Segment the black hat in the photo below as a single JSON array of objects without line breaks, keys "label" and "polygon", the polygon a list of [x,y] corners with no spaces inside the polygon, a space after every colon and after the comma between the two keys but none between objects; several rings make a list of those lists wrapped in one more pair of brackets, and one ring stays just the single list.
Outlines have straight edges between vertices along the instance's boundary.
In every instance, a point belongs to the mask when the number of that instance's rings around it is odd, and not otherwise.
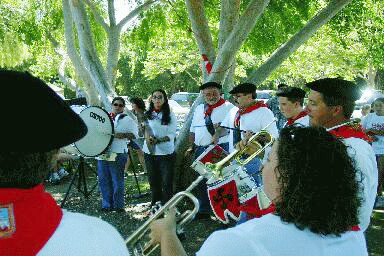
[{"label": "black hat", "polygon": [[230,94],[241,93],[254,93],[256,90],[256,86],[254,84],[248,83],[242,83],[235,87],[229,92]]},{"label": "black hat", "polygon": [[3,119],[2,124],[3,129],[1,143],[1,148],[0,152],[24,152],[28,153],[37,152],[47,152],[75,142],[87,134],[87,127],[81,118],[70,108],[68,104],[41,80],[27,73],[15,71],[0,70],[0,84],[2,88],[2,93],[4,96],[0,102],[1,115]]},{"label": "black hat", "polygon": [[218,83],[214,82],[208,82],[206,83],[205,83],[200,86],[200,90],[201,90],[212,87],[220,89],[222,89],[222,85]]},{"label": "black hat", "polygon": [[287,87],[280,90],[275,94],[280,97],[295,98],[304,98],[306,93],[305,91],[300,88],[296,87]]},{"label": "black hat", "polygon": [[321,93],[325,96],[337,98],[342,98],[349,101],[354,101],[358,100],[361,96],[361,91],[358,86],[355,85],[355,83],[337,78],[323,78],[325,79],[320,79],[306,84],[307,87],[313,90]]}]

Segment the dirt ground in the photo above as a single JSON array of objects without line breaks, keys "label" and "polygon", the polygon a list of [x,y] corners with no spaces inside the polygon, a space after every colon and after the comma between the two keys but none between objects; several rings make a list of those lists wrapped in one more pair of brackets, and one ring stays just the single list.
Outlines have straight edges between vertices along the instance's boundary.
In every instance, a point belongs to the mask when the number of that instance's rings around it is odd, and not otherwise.
[{"label": "dirt ground", "polygon": [[[70,176],[66,177],[56,185],[46,183],[46,190],[51,193],[59,204],[63,204],[62,203],[66,194],[68,195],[63,208],[71,211],[80,212],[89,215],[101,218],[114,226],[122,235],[124,239],[128,238],[135,230],[143,224],[148,217],[147,213],[149,209],[150,199],[149,192],[149,187],[146,175],[136,166],[137,180],[137,184],[133,172],[127,173],[125,179],[125,209],[126,213],[110,212],[104,212],[100,211],[100,206],[101,196],[97,184],[95,161],[87,161],[85,167],[85,182],[79,182],[78,175],[73,175],[78,173],[77,163],[72,166],[68,166],[71,172]],[[208,236],[216,230],[228,228],[216,220],[213,219],[209,220],[194,220],[185,226],[184,238],[182,242],[188,254],[193,255],[197,251]],[[384,245],[383,241],[384,235],[384,209],[375,209],[370,226],[366,233],[369,255],[372,256],[384,256]],[[86,193],[84,193],[84,185],[87,185]],[[152,255],[160,255],[158,250]],[[70,189],[70,182],[75,181]],[[89,191],[93,186],[94,191]],[[140,188],[140,193],[137,189]]]}]

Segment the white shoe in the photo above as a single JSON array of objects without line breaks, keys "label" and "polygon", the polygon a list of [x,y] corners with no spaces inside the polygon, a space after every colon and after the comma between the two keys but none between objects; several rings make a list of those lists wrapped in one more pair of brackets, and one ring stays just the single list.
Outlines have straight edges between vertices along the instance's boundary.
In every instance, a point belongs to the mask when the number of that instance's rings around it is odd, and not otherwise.
[{"label": "white shoe", "polygon": [[70,174],[63,168],[62,168],[56,172],[58,174],[59,178],[59,179],[63,179],[62,178],[67,176]]}]

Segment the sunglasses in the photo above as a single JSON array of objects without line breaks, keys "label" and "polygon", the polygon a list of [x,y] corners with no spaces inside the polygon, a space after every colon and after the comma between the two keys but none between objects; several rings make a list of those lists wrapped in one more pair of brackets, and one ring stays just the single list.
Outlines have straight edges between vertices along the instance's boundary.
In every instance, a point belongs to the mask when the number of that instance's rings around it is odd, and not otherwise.
[{"label": "sunglasses", "polygon": [[152,99],[163,99],[163,96],[161,95],[159,96],[152,96]]},{"label": "sunglasses", "polygon": [[114,103],[113,105],[117,107],[124,107],[124,105],[122,104]]}]

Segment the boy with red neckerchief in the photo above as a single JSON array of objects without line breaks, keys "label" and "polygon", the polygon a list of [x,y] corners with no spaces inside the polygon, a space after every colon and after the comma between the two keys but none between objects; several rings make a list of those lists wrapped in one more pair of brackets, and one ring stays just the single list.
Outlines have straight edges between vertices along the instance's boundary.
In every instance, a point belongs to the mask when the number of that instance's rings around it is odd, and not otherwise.
[{"label": "boy with red neckerchief", "polygon": [[309,126],[309,117],[306,112],[303,108],[303,104],[305,95],[305,91],[297,87],[286,87],[277,93],[279,104],[280,109],[283,115],[287,118],[287,122],[284,125],[284,127],[290,126],[295,124],[296,125],[305,126],[303,127]]},{"label": "boy with red neckerchief", "polygon": [[[100,219],[77,213],[69,212],[60,208],[50,194],[44,191],[43,181],[47,174],[48,164],[53,154],[60,148],[81,139],[87,132],[87,127],[79,116],[51,89],[42,81],[27,73],[2,70],[0,74],[0,84],[4,85],[3,94],[11,96],[2,98],[1,104],[2,115],[9,123],[3,126],[3,137],[1,145],[0,162],[0,255],[129,255],[124,241],[115,228]],[[28,114],[22,115],[17,115],[13,113],[24,113],[26,104],[28,108]],[[11,106],[14,111],[6,111]]]},{"label": "boy with red neckerchief", "polygon": [[338,138],[343,138],[343,142],[348,146],[348,152],[351,158],[354,159],[358,172],[356,177],[359,182],[360,188],[360,196],[362,200],[362,204],[359,210],[359,226],[364,232],[370,224],[370,218],[374,205],[378,181],[378,171],[374,152],[370,144],[371,140],[363,131],[360,126],[355,124],[350,118],[354,109],[355,101],[360,98],[361,92],[359,88],[352,82],[336,78],[324,78],[312,82],[305,85],[311,90],[308,96],[308,103],[306,110],[310,118],[310,126],[322,126]]}]

